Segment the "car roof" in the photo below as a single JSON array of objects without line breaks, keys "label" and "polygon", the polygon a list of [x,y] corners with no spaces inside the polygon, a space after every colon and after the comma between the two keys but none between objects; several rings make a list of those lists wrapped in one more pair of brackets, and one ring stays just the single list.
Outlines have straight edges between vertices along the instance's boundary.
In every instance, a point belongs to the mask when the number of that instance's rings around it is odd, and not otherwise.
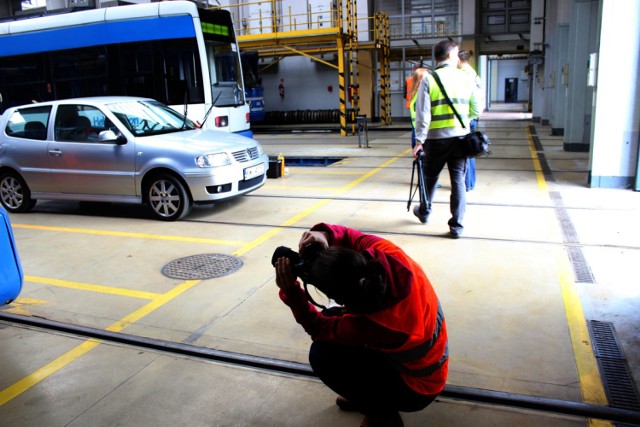
[{"label": "car roof", "polygon": [[38,106],[49,105],[76,104],[88,103],[91,104],[98,104],[103,105],[116,102],[135,101],[156,101],[150,98],[127,96],[96,96],[90,97],[73,98],[27,104],[13,107],[11,109],[17,109],[21,108]]}]

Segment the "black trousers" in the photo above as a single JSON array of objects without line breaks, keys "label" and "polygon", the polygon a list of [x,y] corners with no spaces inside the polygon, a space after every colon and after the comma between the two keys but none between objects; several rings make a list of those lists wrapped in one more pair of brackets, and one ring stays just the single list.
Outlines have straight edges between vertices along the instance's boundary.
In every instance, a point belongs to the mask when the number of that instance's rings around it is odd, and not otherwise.
[{"label": "black trousers", "polygon": [[448,223],[451,230],[460,233],[463,229],[462,223],[466,208],[466,189],[465,178],[468,164],[467,159],[461,152],[461,143],[458,137],[444,139],[428,140],[424,143],[425,158],[423,163],[427,194],[429,202],[426,208],[421,206],[420,211],[429,215],[431,212],[432,206],[431,205],[434,198],[440,173],[446,164],[449,172],[451,184],[450,206],[451,218]]},{"label": "black trousers", "polygon": [[384,357],[380,352],[360,347],[354,347],[322,342],[314,342],[311,347],[309,357],[310,363],[314,371],[323,382],[335,392],[345,398],[363,413],[367,415],[386,414],[399,411],[406,412],[415,412],[423,409],[434,400],[436,396],[425,396],[416,392],[407,386],[399,374]]}]

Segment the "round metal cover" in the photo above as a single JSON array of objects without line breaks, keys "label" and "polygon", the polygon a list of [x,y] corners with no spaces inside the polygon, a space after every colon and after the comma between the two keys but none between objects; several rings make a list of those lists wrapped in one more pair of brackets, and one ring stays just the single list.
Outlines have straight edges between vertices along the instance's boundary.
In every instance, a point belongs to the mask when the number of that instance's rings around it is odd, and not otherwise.
[{"label": "round metal cover", "polygon": [[177,259],[168,263],[162,268],[162,272],[165,276],[176,279],[192,280],[199,279],[207,279],[225,276],[238,270],[243,264],[242,260],[233,256],[222,254],[200,254]]}]

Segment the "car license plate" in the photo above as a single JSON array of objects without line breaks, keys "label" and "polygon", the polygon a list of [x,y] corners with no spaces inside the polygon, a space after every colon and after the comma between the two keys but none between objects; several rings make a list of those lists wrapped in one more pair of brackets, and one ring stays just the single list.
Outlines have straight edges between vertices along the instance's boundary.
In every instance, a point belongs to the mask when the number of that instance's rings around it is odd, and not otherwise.
[{"label": "car license plate", "polygon": [[258,165],[250,167],[244,169],[244,179],[247,180],[251,179],[257,176],[263,175],[264,173],[264,168],[265,170],[264,164],[258,164]]}]

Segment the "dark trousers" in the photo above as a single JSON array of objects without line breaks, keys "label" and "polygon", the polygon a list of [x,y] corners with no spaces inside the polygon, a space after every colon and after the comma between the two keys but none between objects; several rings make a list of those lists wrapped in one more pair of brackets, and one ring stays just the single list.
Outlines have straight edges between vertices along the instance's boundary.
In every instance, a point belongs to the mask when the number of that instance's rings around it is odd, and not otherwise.
[{"label": "dark trousers", "polygon": [[367,415],[387,414],[400,411],[411,412],[422,410],[434,400],[436,396],[425,396],[414,391],[405,384],[400,375],[390,364],[380,352],[360,347],[354,347],[322,342],[314,342],[311,347],[309,357],[310,363],[314,371],[323,382],[335,392],[345,398],[363,413]]},{"label": "dark trousers", "polygon": [[431,213],[432,205],[436,190],[437,183],[441,172],[446,164],[449,172],[451,184],[450,206],[451,218],[448,222],[450,229],[456,232],[461,233],[463,229],[462,223],[466,208],[466,189],[465,180],[468,163],[466,158],[461,152],[460,141],[458,137],[454,138],[427,140],[423,147],[425,151],[424,172],[427,194],[429,202],[425,209],[421,206],[420,211],[428,215]]}]

